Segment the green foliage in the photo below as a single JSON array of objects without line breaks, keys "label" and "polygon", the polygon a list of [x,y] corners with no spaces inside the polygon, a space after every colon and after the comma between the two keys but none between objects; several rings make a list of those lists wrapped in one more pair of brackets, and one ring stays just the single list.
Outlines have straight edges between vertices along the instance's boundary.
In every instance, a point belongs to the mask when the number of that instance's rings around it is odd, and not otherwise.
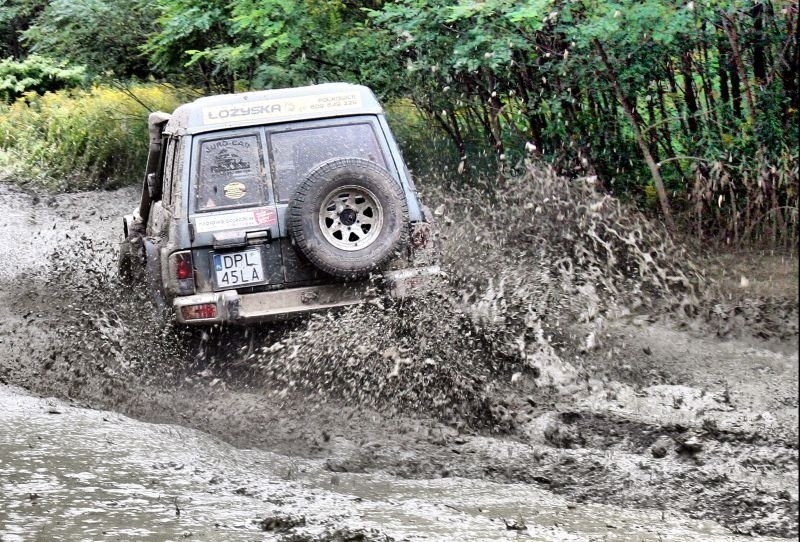
[{"label": "green foliage", "polygon": [[603,186],[620,197],[654,208],[656,186],[682,219],[700,231],[736,241],[770,221],[772,231],[786,230],[798,212],[796,174],[773,182],[772,168],[797,171],[797,157],[783,149],[797,149],[800,96],[797,31],[799,17],[797,1],[717,0],[411,0],[352,2],[348,0],[133,0],[8,0],[0,6],[1,49],[19,59],[30,49],[85,63],[92,73],[145,76],[149,67],[158,75],[212,92],[293,86],[337,80],[369,84],[385,102],[404,104],[396,125],[416,166],[450,172],[462,184],[523,168],[525,160],[544,156],[568,177],[597,176]]},{"label": "green foliage", "polygon": [[31,93],[9,105],[0,105],[0,166],[5,174],[22,182],[30,182],[51,190],[68,191],[115,187],[138,180],[144,170],[148,142],[147,121],[148,109],[172,111],[180,101],[174,89],[163,85],[140,85],[125,89],[96,86],[88,90],[59,91],[41,96]]},{"label": "green foliage", "polygon": [[159,4],[159,31],[151,35],[144,49],[151,57],[158,68],[164,70],[189,69],[201,84],[210,90],[232,91],[236,89],[263,88],[306,84],[325,79],[330,72],[336,80],[349,71],[348,60],[369,59],[370,55],[362,49],[347,47],[358,20],[365,18],[358,9],[339,1],[302,0],[298,2],[282,0],[235,0],[231,2],[208,2],[196,0],[162,0]]},{"label": "green foliage", "polygon": [[118,77],[147,77],[149,73],[148,61],[139,51],[147,35],[154,31],[156,12],[146,0],[51,0],[22,35],[31,52],[66,59],[73,63],[85,65],[93,74],[112,74]]},{"label": "green foliage", "polygon": [[450,139],[445,132],[440,129],[421,113],[410,99],[405,98],[392,101],[385,105],[388,121],[403,153],[404,158],[415,178],[423,176],[429,181],[435,179],[444,183],[455,173],[458,155]]},{"label": "green foliage", "polygon": [[48,0],[0,0],[0,58],[11,57],[20,60],[28,53],[21,39],[21,33],[29,27],[31,23],[47,4]]},{"label": "green foliage", "polygon": [[[369,12],[373,25],[395,40],[384,64],[402,67],[403,90],[432,124],[444,130],[459,151],[449,159],[472,165],[488,151],[494,151],[496,171],[513,167],[525,142],[535,154],[544,153],[563,173],[596,176],[613,192],[649,207],[655,204],[652,172],[645,165],[645,153],[660,164],[660,175],[678,210],[695,222],[698,231],[727,236],[736,243],[757,229],[753,216],[770,216],[772,233],[797,222],[797,158],[788,159],[781,149],[798,147],[797,3],[765,3],[742,0],[695,2],[652,0],[533,0],[521,3],[509,0],[463,0],[454,4],[443,0],[402,0]],[[768,180],[775,167],[787,172],[782,183]],[[723,169],[726,182],[715,182]],[[486,171],[482,164],[471,171]]]},{"label": "green foliage", "polygon": [[11,58],[0,60],[0,101],[8,103],[13,101],[25,94],[31,92],[42,94],[46,92],[79,86],[85,82],[85,68],[81,66],[69,66],[64,62],[57,62],[50,58],[36,55],[32,55],[21,61],[16,61]]},{"label": "green foliage", "polygon": [[161,0],[155,4],[158,14],[158,31],[150,35],[143,47],[144,53],[148,55],[154,67],[164,72],[171,73],[183,71],[189,78],[201,83],[208,90],[219,88],[232,89],[232,78],[235,65],[229,65],[225,62],[215,63],[197,55],[207,48],[207,44],[226,43],[231,37],[228,3],[218,0]]}]

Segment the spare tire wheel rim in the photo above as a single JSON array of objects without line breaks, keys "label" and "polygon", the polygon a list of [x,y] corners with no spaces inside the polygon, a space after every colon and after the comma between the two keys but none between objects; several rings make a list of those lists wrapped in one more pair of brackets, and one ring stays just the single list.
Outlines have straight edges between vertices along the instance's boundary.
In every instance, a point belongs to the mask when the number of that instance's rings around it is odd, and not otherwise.
[{"label": "spare tire wheel rim", "polygon": [[319,225],[323,236],[332,246],[345,251],[354,251],[363,249],[371,245],[379,236],[382,230],[384,218],[383,208],[380,202],[373,192],[361,186],[347,185],[335,189],[325,196],[319,214]]}]

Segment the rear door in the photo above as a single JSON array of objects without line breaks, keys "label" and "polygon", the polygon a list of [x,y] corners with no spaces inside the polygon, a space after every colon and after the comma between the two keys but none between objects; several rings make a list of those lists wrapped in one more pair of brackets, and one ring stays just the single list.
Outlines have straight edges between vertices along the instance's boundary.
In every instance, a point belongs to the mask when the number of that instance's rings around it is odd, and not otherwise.
[{"label": "rear door", "polygon": [[280,224],[285,237],[281,240],[285,282],[292,283],[316,280],[329,277],[308,262],[295,248],[287,237],[288,209],[294,192],[312,170],[324,162],[333,158],[354,157],[371,161],[388,170],[392,176],[397,177],[376,117],[368,115],[300,122],[267,126],[266,132],[269,143],[271,174]]},{"label": "rear door", "polygon": [[259,128],[208,133],[193,138],[193,146],[188,208],[192,240],[194,265],[197,272],[197,287],[199,291],[215,291],[231,289],[259,289],[284,282],[279,241],[278,218],[269,170],[266,164],[266,148],[263,130]]}]

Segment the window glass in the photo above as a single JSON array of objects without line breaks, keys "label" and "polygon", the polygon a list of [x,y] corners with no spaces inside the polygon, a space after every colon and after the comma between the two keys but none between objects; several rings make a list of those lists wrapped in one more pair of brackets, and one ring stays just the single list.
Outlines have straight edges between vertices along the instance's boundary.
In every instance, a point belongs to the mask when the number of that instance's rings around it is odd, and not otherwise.
[{"label": "window glass", "polygon": [[270,138],[275,176],[275,188],[278,201],[287,202],[304,178],[319,164],[332,158],[355,157],[371,161],[385,168],[386,166],[378,141],[371,125],[367,123],[354,124],[323,127],[272,133]]},{"label": "window glass", "polygon": [[181,165],[183,160],[184,138],[179,138],[174,146],[174,153],[172,159],[172,163],[170,179],[170,183],[171,185],[169,203],[171,206],[175,201],[176,191],[181,185],[180,179],[181,171]]},{"label": "window glass", "polygon": [[200,159],[196,193],[196,207],[198,211],[255,205],[264,203],[260,158],[261,152],[258,136],[254,135],[244,135],[201,141],[200,146]]},{"label": "window glass", "polygon": [[176,145],[174,139],[168,139],[165,146],[163,146],[165,155],[165,160],[162,173],[162,203],[167,206],[171,206],[172,202],[172,184],[174,181],[172,175],[174,165],[175,149]]}]

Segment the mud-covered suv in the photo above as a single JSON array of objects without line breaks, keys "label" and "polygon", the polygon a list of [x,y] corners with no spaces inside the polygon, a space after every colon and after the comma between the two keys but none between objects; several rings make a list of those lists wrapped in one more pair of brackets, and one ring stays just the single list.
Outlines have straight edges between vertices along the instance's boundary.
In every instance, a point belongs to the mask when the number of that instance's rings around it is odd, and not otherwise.
[{"label": "mud-covered suv", "polygon": [[120,249],[120,275],[127,280],[144,279],[158,299],[173,308],[177,321],[185,324],[230,322],[241,323],[359,303],[383,294],[400,299],[417,291],[439,273],[432,218],[421,202],[377,99],[367,87],[345,84],[327,84],[306,87],[205,97],[177,108],[172,115],[159,112],[149,115],[150,148],[141,201],[133,213],[124,217],[124,237]]}]

